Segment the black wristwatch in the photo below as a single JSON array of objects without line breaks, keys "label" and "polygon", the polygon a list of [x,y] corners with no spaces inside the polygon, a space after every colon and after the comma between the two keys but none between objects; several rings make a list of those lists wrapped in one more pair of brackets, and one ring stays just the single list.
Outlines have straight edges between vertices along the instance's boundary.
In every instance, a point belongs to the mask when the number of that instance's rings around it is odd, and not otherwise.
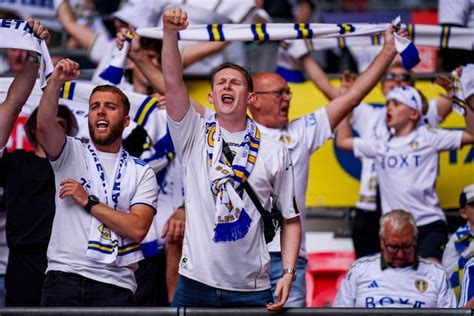
[{"label": "black wristwatch", "polygon": [[98,197],[94,195],[89,195],[88,197],[88,201],[86,205],[84,207],[85,210],[90,213],[91,212],[91,208],[95,205],[100,203],[100,201]]}]

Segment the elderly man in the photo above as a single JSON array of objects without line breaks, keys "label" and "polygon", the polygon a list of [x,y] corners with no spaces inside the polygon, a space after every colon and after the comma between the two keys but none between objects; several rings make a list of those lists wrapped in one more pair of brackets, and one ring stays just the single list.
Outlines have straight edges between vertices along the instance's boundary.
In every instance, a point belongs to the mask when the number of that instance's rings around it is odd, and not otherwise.
[{"label": "elderly man", "polygon": [[333,305],[334,307],[397,308],[449,308],[456,307],[456,301],[454,293],[450,287],[447,274],[441,266],[431,261],[418,258],[415,253],[417,244],[417,228],[413,216],[408,212],[401,210],[394,210],[383,215],[380,220],[380,245],[382,250],[381,254],[361,258],[354,263],[341,283]]}]

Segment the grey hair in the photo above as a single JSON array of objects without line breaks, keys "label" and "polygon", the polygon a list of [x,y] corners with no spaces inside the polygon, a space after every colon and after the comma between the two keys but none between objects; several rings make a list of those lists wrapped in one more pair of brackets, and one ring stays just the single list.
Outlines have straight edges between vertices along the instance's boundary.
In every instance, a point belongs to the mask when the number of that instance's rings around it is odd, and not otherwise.
[{"label": "grey hair", "polygon": [[399,210],[393,210],[383,215],[380,219],[380,226],[379,237],[385,237],[385,227],[387,223],[390,223],[393,231],[397,232],[401,231],[404,227],[408,225],[412,228],[415,237],[418,235],[418,232],[415,220],[412,214],[406,211],[398,209]]}]

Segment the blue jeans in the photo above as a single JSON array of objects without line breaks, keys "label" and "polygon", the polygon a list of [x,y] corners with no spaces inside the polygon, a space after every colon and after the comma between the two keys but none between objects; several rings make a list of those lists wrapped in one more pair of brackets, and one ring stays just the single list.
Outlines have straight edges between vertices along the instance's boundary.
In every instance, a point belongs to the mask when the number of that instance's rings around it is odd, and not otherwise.
[{"label": "blue jeans", "polygon": [[243,292],[224,290],[215,288],[193,280],[180,275],[173,299],[172,307],[263,307],[267,304],[273,302],[272,295],[270,289],[261,291]]},{"label": "blue jeans", "polygon": [[133,294],[130,290],[113,285],[89,279],[79,275],[75,274],[57,271],[49,271],[46,275],[43,286],[42,299],[41,305],[48,307],[102,307],[133,306]]},{"label": "blue jeans", "polygon": [[[305,307],[306,293],[306,289],[305,272],[307,263],[307,259],[300,257],[298,257],[296,265],[297,276],[296,280],[292,284],[291,290],[287,301],[283,307]],[[281,278],[283,270],[281,252],[270,252],[271,262],[271,266],[269,271],[270,281],[271,279],[272,293],[275,293],[277,281]]]},{"label": "blue jeans", "polygon": [[5,275],[0,275],[0,307],[5,307]]}]

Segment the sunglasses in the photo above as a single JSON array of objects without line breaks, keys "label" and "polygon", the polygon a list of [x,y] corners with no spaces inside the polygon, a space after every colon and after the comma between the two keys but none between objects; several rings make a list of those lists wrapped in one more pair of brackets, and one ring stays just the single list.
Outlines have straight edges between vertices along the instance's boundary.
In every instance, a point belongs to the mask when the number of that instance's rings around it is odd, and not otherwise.
[{"label": "sunglasses", "polygon": [[391,73],[393,72],[390,72],[386,73],[383,79],[383,81],[393,81],[397,79],[405,83],[411,83],[413,79],[411,75],[409,73],[399,74]]}]

